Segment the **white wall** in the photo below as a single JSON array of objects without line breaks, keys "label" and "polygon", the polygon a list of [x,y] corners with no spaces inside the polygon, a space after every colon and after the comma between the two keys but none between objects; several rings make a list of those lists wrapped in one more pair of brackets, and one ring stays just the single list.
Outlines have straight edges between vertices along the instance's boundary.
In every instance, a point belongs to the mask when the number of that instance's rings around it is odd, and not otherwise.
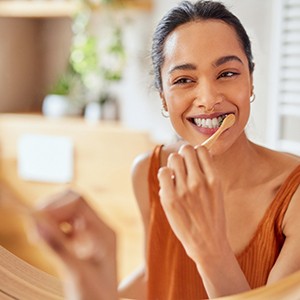
[{"label": "white wall", "polygon": [[[154,13],[145,12],[132,14],[132,21],[127,27],[126,33],[127,39],[127,44],[130,48],[129,55],[128,67],[126,71],[126,80],[123,84],[120,94],[121,106],[121,118],[129,127],[146,129],[150,131],[155,141],[160,142],[166,142],[170,140],[174,137],[173,131],[168,120],[162,117],[160,111],[161,107],[159,97],[153,87],[151,90],[152,77],[148,75],[151,69],[149,57],[152,31],[157,22],[168,9],[175,5],[179,1],[173,0],[164,1],[158,0],[154,0]],[[256,65],[254,75],[254,82],[256,99],[252,106],[252,112],[247,131],[250,138],[255,141],[262,144],[266,143],[266,122],[268,107],[268,94],[270,61],[269,56],[271,48],[272,0],[224,0],[223,3],[237,15],[246,29],[252,42],[254,58]]]},{"label": "white wall", "polygon": [[252,111],[247,130],[249,138],[261,144],[266,144],[267,140],[267,130],[266,126],[268,117],[273,117],[268,114],[269,92],[271,63],[270,58],[272,39],[272,14],[274,1],[270,0],[224,0],[223,2],[231,11],[237,15],[246,29],[251,40],[255,65],[254,78],[254,90],[256,97],[255,101],[252,104]]}]

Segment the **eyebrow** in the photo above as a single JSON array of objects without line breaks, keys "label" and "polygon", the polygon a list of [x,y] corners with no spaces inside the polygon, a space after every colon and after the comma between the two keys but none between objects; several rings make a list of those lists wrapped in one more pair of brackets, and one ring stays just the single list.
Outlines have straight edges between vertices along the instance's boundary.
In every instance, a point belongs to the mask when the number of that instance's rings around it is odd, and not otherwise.
[{"label": "eyebrow", "polygon": [[170,69],[168,72],[170,74],[177,70],[196,70],[197,68],[197,66],[193,64],[189,63],[187,63],[185,64],[177,65]]},{"label": "eyebrow", "polygon": [[228,55],[230,56],[224,56],[217,59],[213,64],[214,67],[218,67],[230,61],[236,61],[242,64],[243,64],[242,60],[237,56],[233,55]]},{"label": "eyebrow", "polygon": [[[219,58],[214,62],[211,64],[215,67],[218,67],[230,61],[236,61],[242,64],[243,64],[242,60],[237,56],[233,55],[228,55],[230,56],[224,56]],[[194,64],[190,63],[186,63],[186,64],[177,65],[170,69],[168,73],[170,74],[177,70],[196,70],[197,68],[198,67]]]}]

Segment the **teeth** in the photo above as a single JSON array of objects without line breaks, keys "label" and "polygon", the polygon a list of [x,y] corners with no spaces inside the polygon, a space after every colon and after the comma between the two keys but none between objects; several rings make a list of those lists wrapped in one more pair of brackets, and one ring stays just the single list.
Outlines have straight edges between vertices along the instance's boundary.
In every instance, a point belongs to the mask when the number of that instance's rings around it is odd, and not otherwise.
[{"label": "teeth", "polygon": [[218,118],[208,119],[210,118],[204,119],[198,118],[194,118],[194,122],[198,127],[211,128],[209,129],[216,128],[220,127],[220,126],[222,122],[226,116],[226,115],[223,116],[219,116]]},{"label": "teeth", "polygon": [[199,127],[201,126],[201,119],[197,118],[194,119],[195,124]]},{"label": "teeth", "polygon": [[212,120],[210,119],[206,119],[206,127],[210,128],[214,128],[212,126]]},{"label": "teeth", "polygon": [[214,128],[218,127],[219,123],[217,119],[218,118],[213,118],[212,120],[212,124],[213,128]]}]

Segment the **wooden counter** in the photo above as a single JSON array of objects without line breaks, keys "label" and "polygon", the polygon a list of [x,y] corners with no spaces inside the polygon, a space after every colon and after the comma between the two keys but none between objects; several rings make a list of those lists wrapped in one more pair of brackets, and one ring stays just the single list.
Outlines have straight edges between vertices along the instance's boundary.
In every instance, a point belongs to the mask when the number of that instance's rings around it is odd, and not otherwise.
[{"label": "wooden counter", "polygon": [[[118,244],[119,274],[122,278],[142,262],[143,254],[143,240],[142,225],[139,212],[135,201],[131,185],[130,171],[134,158],[139,154],[150,150],[154,147],[146,132],[127,129],[117,123],[110,122],[106,123],[89,124],[81,119],[47,119],[41,116],[0,114],[0,171],[1,181],[8,189],[8,194],[1,193],[1,197],[16,197],[20,200],[30,205],[34,205],[40,201],[46,196],[69,186],[79,189],[86,197],[89,202],[116,231],[118,236]],[[20,137],[25,133],[61,136],[68,136],[74,142],[75,154],[75,178],[70,184],[59,184],[25,181],[18,176],[17,167],[17,144]],[[20,218],[17,213],[1,208],[0,242],[5,247],[32,264],[52,274],[56,272],[53,266],[53,259],[42,247],[32,246],[26,240],[21,224]]]}]

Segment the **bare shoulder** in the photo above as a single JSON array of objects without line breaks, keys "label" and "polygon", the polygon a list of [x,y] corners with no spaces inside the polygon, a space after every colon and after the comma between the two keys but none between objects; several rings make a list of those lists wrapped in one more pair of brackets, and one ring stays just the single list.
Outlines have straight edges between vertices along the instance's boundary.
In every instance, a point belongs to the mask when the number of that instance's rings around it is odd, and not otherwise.
[{"label": "bare shoulder", "polygon": [[270,179],[278,180],[278,183],[283,183],[286,178],[294,171],[296,167],[300,165],[300,157],[296,155],[288,153],[273,150],[259,146],[257,148],[263,160],[266,164],[264,166],[267,173]]},{"label": "bare shoulder", "polygon": [[150,152],[145,152],[147,153],[143,153],[136,157],[133,163],[132,169],[131,172],[133,180],[133,184],[135,184],[135,181],[140,181],[142,175],[147,175],[148,170],[149,170],[151,154],[153,154]]},{"label": "bare shoulder", "polygon": [[131,174],[132,178],[133,189],[142,218],[144,224],[145,236],[147,236],[148,229],[150,217],[150,206],[149,183],[148,178],[151,161],[151,157],[153,153],[154,148],[153,150],[139,155],[136,158],[133,163]]},{"label": "bare shoulder", "polygon": [[282,162],[288,169],[291,168],[296,168],[299,164],[300,166],[300,156],[298,156],[294,154],[283,152],[279,152],[280,157],[281,155]]},{"label": "bare shoulder", "polygon": [[[148,189],[149,191],[148,174],[149,170],[151,161],[152,152],[148,152],[140,155],[134,160],[131,173],[132,177],[133,189],[141,212],[145,223],[147,223],[148,218],[150,209],[149,202],[149,196]],[[161,150],[161,165],[165,165],[168,157],[170,153],[178,151],[179,148],[182,143],[173,143],[175,144],[164,145]]]},{"label": "bare shoulder", "polygon": [[[295,186],[295,190],[293,194],[287,210],[284,217],[283,222],[283,229],[284,233],[287,238],[288,244],[297,244],[297,250],[300,246],[300,230],[299,232],[300,224],[299,212],[300,210],[300,175],[296,176]],[[284,175],[284,181],[286,181],[288,177],[300,164],[300,159],[298,156],[287,153],[280,153],[280,157],[279,162],[282,167],[282,171]],[[298,267],[300,268],[300,256],[297,254]]]},{"label": "bare shoulder", "polygon": [[[153,152],[150,151],[139,155],[134,160],[131,172],[132,178],[133,186],[135,193],[140,194],[140,189],[144,195],[146,190],[148,190],[148,175],[151,161],[151,157],[153,153]],[[169,145],[167,146],[162,146],[161,153],[160,152],[161,157],[161,161],[165,161],[167,158],[170,152],[173,147]]]},{"label": "bare shoulder", "polygon": [[173,153],[178,152],[180,148],[186,142],[182,141],[178,141],[178,142],[170,144],[164,145],[161,152],[161,165],[164,166],[167,164],[167,161],[170,154]]},{"label": "bare shoulder", "polygon": [[[299,170],[299,174],[296,178],[295,185],[296,183],[295,190],[290,203],[285,215],[284,220],[284,231],[287,236],[291,234],[296,234],[299,241],[299,247],[300,245],[300,233],[298,229],[299,227],[300,229],[300,220],[299,216],[300,206],[300,172]],[[288,169],[290,174],[297,166],[300,166],[300,162],[299,158],[295,157],[294,157],[292,161],[290,162],[292,166]]]},{"label": "bare shoulder", "polygon": [[148,190],[149,189],[148,184],[148,175],[150,164],[151,152],[147,152],[139,155],[134,161],[131,172],[133,188],[134,193],[143,219],[144,225],[148,224],[148,222],[150,211],[149,199]]}]

